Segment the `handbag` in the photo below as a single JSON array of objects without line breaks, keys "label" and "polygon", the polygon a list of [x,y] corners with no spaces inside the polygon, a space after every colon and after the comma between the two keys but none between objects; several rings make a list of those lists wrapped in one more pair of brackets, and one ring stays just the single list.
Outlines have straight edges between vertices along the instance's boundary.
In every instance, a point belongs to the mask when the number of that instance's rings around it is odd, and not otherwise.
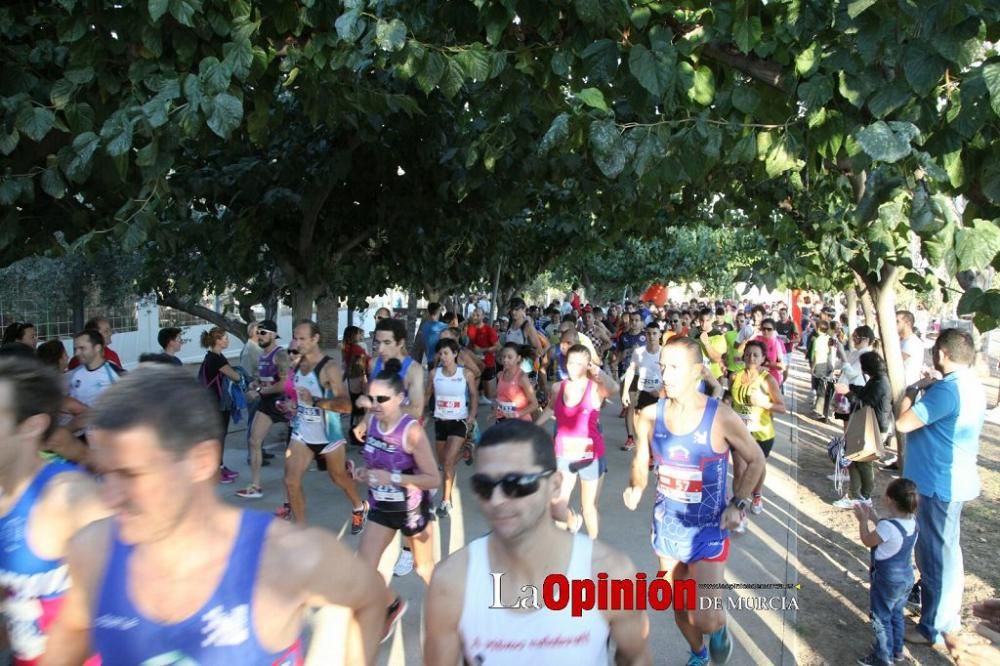
[{"label": "handbag", "polygon": [[876,416],[874,409],[869,406],[864,406],[851,414],[845,435],[846,445],[845,457],[853,462],[868,462],[880,459],[884,454],[884,450]]}]

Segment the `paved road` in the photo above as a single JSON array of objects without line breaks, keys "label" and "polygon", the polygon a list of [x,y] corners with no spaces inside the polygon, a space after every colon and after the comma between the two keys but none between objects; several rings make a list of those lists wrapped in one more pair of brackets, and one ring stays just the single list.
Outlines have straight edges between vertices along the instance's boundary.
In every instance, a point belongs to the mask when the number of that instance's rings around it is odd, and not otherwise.
[{"label": "paved road", "polygon": [[[797,448],[795,438],[795,413],[777,418],[778,437],[768,464],[765,513],[754,517],[747,534],[734,536],[727,574],[727,582],[748,585],[784,584],[793,586],[796,582],[796,546]],[[607,404],[601,417],[608,444],[609,473],[599,502],[603,539],[626,551],[640,569],[652,577],[658,565],[649,544],[653,489],[649,487],[637,512],[627,511],[620,496],[628,481],[630,455],[617,449],[624,438],[624,420],[617,418],[620,406]],[[795,663],[795,610],[781,611],[796,598],[793,589],[743,589],[730,592],[730,599],[752,605],[763,599],[778,610],[730,610],[730,625],[737,646],[730,664],[786,665]],[[422,663],[421,641],[423,582],[414,574],[392,580],[392,586],[410,600],[410,607],[393,639],[383,648],[378,664],[385,666],[416,666]],[[332,485],[325,472],[309,471],[305,480],[308,520],[339,533],[344,541],[356,549],[359,537],[349,535],[350,508],[341,491]],[[487,531],[467,482],[471,468],[461,466],[454,499],[455,509],[450,518],[438,522],[437,545],[442,558]],[[236,425],[227,440],[226,463],[242,473],[236,484],[219,487],[220,495],[241,505],[271,511],[283,501],[280,463],[264,469],[264,500],[242,501],[231,494],[246,480],[245,431]],[[684,664],[687,657],[687,646],[675,626],[672,611],[651,614],[651,641],[656,665]],[[380,568],[388,577],[398,551],[395,545],[386,553]],[[271,434],[276,443],[282,436],[275,427]],[[359,461],[357,448],[349,456]]]}]

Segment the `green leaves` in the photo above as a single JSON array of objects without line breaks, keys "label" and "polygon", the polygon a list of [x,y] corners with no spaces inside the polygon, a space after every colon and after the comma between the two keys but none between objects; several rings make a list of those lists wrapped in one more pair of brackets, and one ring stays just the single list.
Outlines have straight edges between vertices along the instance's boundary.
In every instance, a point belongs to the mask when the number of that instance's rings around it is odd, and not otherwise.
[{"label": "green leaves", "polygon": [[53,127],[55,121],[55,117],[52,111],[44,108],[30,106],[26,106],[21,109],[16,118],[15,125],[18,131],[32,140],[39,143]]},{"label": "green leaves", "polygon": [[65,195],[66,189],[66,185],[58,169],[54,166],[45,170],[41,177],[41,186],[43,191],[50,196],[56,199],[61,199]]},{"label": "green leaves", "polygon": [[491,72],[491,55],[483,48],[477,44],[460,52],[454,56],[455,61],[460,65],[465,77],[475,81],[485,81],[490,78]]},{"label": "green leaves", "polygon": [[926,96],[935,88],[943,76],[947,67],[947,62],[931,49],[929,45],[919,42],[910,42],[903,51],[902,61],[905,77],[914,91],[921,96]]},{"label": "green leaves", "polygon": [[798,76],[805,78],[811,76],[818,68],[820,63],[819,52],[819,45],[814,42],[795,57],[795,69]]},{"label": "green leaves", "polygon": [[776,142],[772,143],[766,155],[765,162],[765,170],[769,178],[774,178],[790,170],[799,170],[804,166],[804,162],[797,158],[797,151],[788,134],[784,133]]},{"label": "green leaves", "polygon": [[0,153],[6,156],[11,154],[16,148],[19,142],[20,135],[17,129],[12,129],[9,134],[2,129],[0,129]]},{"label": "green leaves", "polygon": [[211,112],[207,120],[208,126],[215,134],[224,139],[228,139],[232,131],[236,129],[241,124],[243,116],[243,106],[241,101],[231,94],[224,92],[216,94],[212,100]]},{"label": "green leaves", "polygon": [[682,61],[679,66],[680,80],[689,99],[703,106],[711,104],[715,96],[715,85],[714,76],[711,69],[705,65],[695,68],[686,61]]},{"label": "green leaves", "polygon": [[993,62],[983,67],[983,78],[990,95],[992,109],[996,115],[1000,116],[1000,62]]},{"label": "green leaves", "polygon": [[406,24],[397,18],[390,21],[379,20],[376,26],[376,44],[385,51],[397,51],[403,48],[406,42],[407,30]]},{"label": "green leaves", "polygon": [[911,123],[893,121],[888,123],[882,121],[878,121],[861,130],[856,134],[857,141],[866,154],[874,160],[890,163],[894,163],[912,153],[911,141],[920,135],[917,127]]},{"label": "green leaves", "polygon": [[852,0],[848,5],[847,11],[850,18],[855,19],[870,7],[876,4],[877,0]]},{"label": "green leaves", "polygon": [[553,121],[550,127],[539,144],[537,152],[539,156],[544,156],[550,152],[552,148],[568,138],[569,134],[569,123],[570,117],[568,113],[560,113]]},{"label": "green leaves", "polygon": [[619,53],[617,43],[609,39],[601,39],[593,42],[581,52],[584,73],[588,78],[588,82],[599,85],[610,83],[618,69]]},{"label": "green leaves", "polygon": [[105,149],[110,157],[119,157],[126,154],[132,148],[133,134],[133,124],[122,111],[118,111],[107,120],[101,130],[100,138],[104,143]]},{"label": "green leaves", "polygon": [[798,94],[803,103],[811,110],[825,106],[833,97],[834,88],[833,81],[827,74],[819,74],[801,83],[798,88]]},{"label": "green leaves", "polygon": [[1000,322],[1000,291],[993,289],[985,291],[977,287],[971,287],[962,296],[957,305],[957,312],[959,316],[971,314],[975,314],[974,324],[982,332],[988,331],[997,327]]},{"label": "green leaves", "polygon": [[159,20],[163,15],[167,13],[170,2],[170,0],[149,0],[148,5],[148,9],[151,19],[155,22]]},{"label": "green leaves", "polygon": [[992,221],[980,219],[974,219],[972,228],[961,228],[956,232],[955,243],[955,250],[958,260],[958,267],[959,271],[970,270],[980,270],[989,265],[1000,251],[1000,220]]},{"label": "green leaves", "polygon": [[594,160],[601,172],[608,178],[614,178],[621,174],[626,164],[626,156],[622,139],[618,129],[614,122],[609,120],[598,120],[591,123],[589,130],[589,139]]},{"label": "green leaves", "polygon": [[339,38],[344,41],[350,43],[356,42],[363,34],[366,28],[366,22],[362,16],[360,9],[352,9],[336,19],[335,24],[335,28]]},{"label": "green leaves", "polygon": [[672,46],[650,50],[640,44],[632,45],[629,55],[629,71],[648,92],[657,98],[661,97],[673,86],[676,64],[676,52]]},{"label": "green leaves", "polygon": [[596,88],[585,88],[574,96],[587,106],[606,112],[610,110],[602,92]]},{"label": "green leaves", "polygon": [[747,54],[760,42],[763,36],[763,29],[760,17],[754,16],[745,21],[740,21],[735,25],[733,33],[733,38],[737,47],[742,53]]}]

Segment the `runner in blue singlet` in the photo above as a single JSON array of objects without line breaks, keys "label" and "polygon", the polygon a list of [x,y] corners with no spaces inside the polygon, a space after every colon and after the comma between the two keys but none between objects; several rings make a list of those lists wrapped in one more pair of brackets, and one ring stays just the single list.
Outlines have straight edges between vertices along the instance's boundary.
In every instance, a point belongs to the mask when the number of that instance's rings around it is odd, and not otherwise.
[{"label": "runner in blue singlet", "polygon": [[[723,581],[729,543],[727,530],[737,526],[750,505],[751,492],[764,467],[763,454],[733,409],[697,390],[702,379],[703,358],[698,340],[677,336],[667,341],[659,355],[666,398],[641,410],[636,418],[637,440],[630,484],[623,496],[629,510],[637,508],[648,479],[649,456],[652,451],[657,480],[657,493],[654,505],[652,540],[661,570],[672,572],[672,580],[695,579],[702,595],[720,598],[722,591],[712,586]],[[691,648],[687,666],[706,666],[711,655],[712,663],[725,663],[733,651],[722,604],[712,604],[705,608],[700,607],[674,616]],[[731,503],[725,500],[729,452],[747,462],[748,471],[740,480]],[[704,645],[704,634],[710,635],[708,649]]]},{"label": "runner in blue singlet", "polygon": [[[359,561],[332,533],[316,528],[304,529],[262,513],[240,510],[220,500],[215,491],[221,421],[206,389],[198,387],[182,368],[140,368],[106,391],[94,406],[89,434],[95,466],[103,478],[102,492],[114,512],[114,518],[91,523],[72,540],[68,557],[72,587],[52,632],[44,664],[80,664],[95,647],[104,665],[292,666],[303,663],[301,641],[309,609],[331,605],[349,607],[361,636],[341,625],[318,623],[314,629],[313,644],[331,645],[329,633],[344,632],[345,663],[371,663],[391,617],[385,605],[386,586],[375,570]],[[319,662],[341,661],[342,655],[327,654]]]}]

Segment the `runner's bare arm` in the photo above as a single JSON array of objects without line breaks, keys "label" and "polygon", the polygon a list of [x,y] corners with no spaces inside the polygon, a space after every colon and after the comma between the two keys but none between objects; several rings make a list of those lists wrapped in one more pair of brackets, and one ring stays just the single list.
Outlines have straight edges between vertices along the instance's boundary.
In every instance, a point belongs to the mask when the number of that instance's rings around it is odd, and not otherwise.
[{"label": "runner's bare arm", "polygon": [[409,404],[403,407],[403,412],[409,414],[415,418],[420,419],[423,414],[425,402],[424,392],[424,383],[425,373],[423,367],[419,364],[415,362],[410,364],[404,383],[409,399]]},{"label": "runner's bare arm", "polygon": [[[288,563],[297,561],[302,563],[301,579],[306,586],[306,605],[313,608],[334,605],[350,609],[360,632],[360,638],[355,632],[347,632],[348,640],[360,641],[360,645],[350,644],[345,646],[345,653],[356,655],[364,654],[365,664],[374,663],[383,630],[386,614],[385,599],[387,595],[384,581],[377,571],[360,560],[355,553],[342,544],[333,533],[320,529],[312,528],[293,532],[281,541],[281,549]],[[324,631],[321,625],[316,628],[317,633]]]},{"label": "runner's bare arm", "polygon": [[[423,490],[432,490],[441,486],[441,476],[432,452],[425,430],[418,423],[406,429],[406,447],[414,457],[417,468],[417,474],[402,474],[402,485],[413,487]],[[390,483],[389,472],[382,470],[371,472],[377,474],[381,472],[387,477],[384,482],[386,484]]]},{"label": "runner's bare arm", "polygon": [[523,372],[519,379],[519,384],[528,400],[528,403],[523,410],[517,412],[514,418],[519,418],[525,415],[533,415],[539,408],[539,403],[534,389],[529,378]]},{"label": "runner's bare arm", "polygon": [[274,396],[283,394],[285,388],[284,384],[291,366],[291,362],[286,350],[282,349],[276,353],[274,358],[278,376],[276,380],[273,384],[262,387],[257,391],[261,395]]},{"label": "runner's bare arm", "polygon": [[69,571],[70,586],[59,612],[49,632],[46,651],[40,662],[40,666],[79,666],[91,655],[91,643],[90,638],[93,622],[92,612],[97,590],[105,565],[110,536],[110,520],[102,520],[89,525],[76,534],[69,543],[66,559]]},{"label": "runner's bare arm", "polygon": [[614,395],[618,395],[619,391],[619,386],[608,372],[604,371],[597,363],[590,366],[591,373],[599,383],[597,394],[595,400],[599,407],[600,402]]},{"label": "runner's bare arm", "polygon": [[633,354],[628,367],[622,379],[621,396],[623,407],[629,407],[631,402],[629,394],[637,369],[637,365],[635,355]]},{"label": "runner's bare arm", "polygon": [[[552,387],[549,400],[548,405],[535,420],[535,424],[541,426],[554,417],[554,405],[560,390],[562,382],[556,382]],[[537,408],[537,399],[533,398],[533,391],[529,394],[529,399],[534,399]],[[526,378],[522,376],[522,380],[526,380]]]},{"label": "runner's bare arm", "polygon": [[722,363],[723,359],[722,353],[715,349],[714,345],[711,343],[708,331],[702,331],[699,340],[702,344],[702,349],[712,362],[717,363]]},{"label": "runner's bare arm", "polygon": [[470,423],[475,423],[478,412],[479,394],[478,377],[470,370],[467,367],[464,372],[469,394],[469,402],[468,411],[469,415],[467,421]]},{"label": "runner's bare arm", "polygon": [[426,379],[424,383],[424,396],[423,403],[425,412],[430,406],[430,401],[433,390],[434,371],[426,373]]},{"label": "runner's bare arm", "polygon": [[[648,640],[650,630],[648,617],[645,612],[636,610],[605,611],[605,616],[609,623],[610,637],[616,646],[615,661],[616,666],[650,666],[654,663]],[[635,565],[628,556],[597,540],[594,544],[592,572],[606,572],[610,580],[621,579],[633,579],[636,573]]]},{"label": "runner's bare arm", "polygon": [[765,408],[774,413],[788,413],[783,400],[782,392],[776,380],[768,373],[766,380],[770,402],[770,406]]},{"label": "runner's bare arm", "polygon": [[467,550],[462,550],[447,558],[435,566],[430,585],[426,593],[424,612],[425,631],[423,663],[438,666],[455,666],[461,663],[462,645],[459,630],[459,624],[463,607],[467,564]]},{"label": "runner's bare arm", "polygon": [[639,503],[643,492],[648,482],[651,441],[657,412],[657,402],[645,407],[635,415],[636,444],[634,451],[629,485],[624,492],[624,500],[627,507],[631,510],[635,510]]},{"label": "runner's bare arm", "polygon": [[350,395],[345,385],[342,370],[333,362],[328,362],[323,368],[321,380],[323,385],[332,390],[335,397],[331,399],[319,399],[314,402],[315,406],[319,407],[325,410],[348,414],[352,411]]},{"label": "runner's bare arm", "polygon": [[480,377],[485,366],[484,362],[480,360],[472,353],[465,349],[461,349],[459,355],[459,361],[466,369],[473,373],[474,379],[478,381],[479,376]]}]

